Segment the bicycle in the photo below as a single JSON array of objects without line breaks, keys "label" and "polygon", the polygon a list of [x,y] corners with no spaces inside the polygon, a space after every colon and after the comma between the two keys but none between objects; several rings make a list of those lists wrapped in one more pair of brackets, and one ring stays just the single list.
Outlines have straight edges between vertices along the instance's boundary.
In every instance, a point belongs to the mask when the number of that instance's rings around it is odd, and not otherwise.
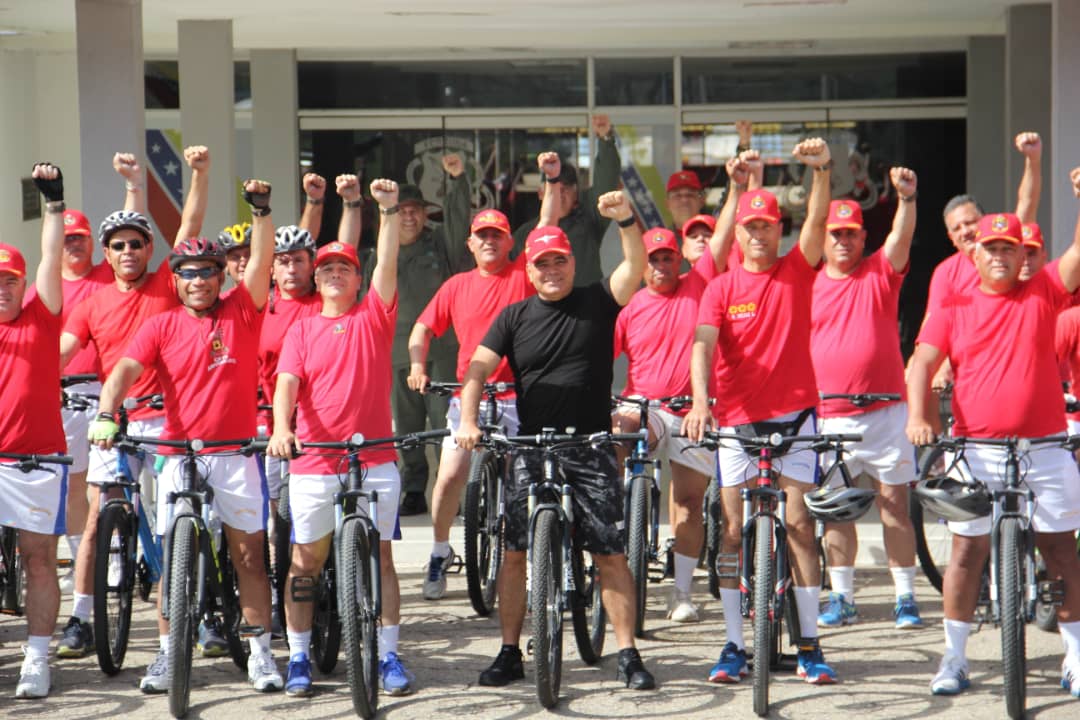
[{"label": "bicycle", "polygon": [[[940,593],[942,589],[944,570],[951,554],[951,535],[945,526],[947,521],[919,502],[913,491],[909,496],[909,514],[913,527],[916,544],[916,553],[921,569],[932,586]],[[921,475],[912,485],[912,491],[919,481],[925,479],[926,473],[935,472],[935,465],[940,465],[943,456],[943,452],[933,452],[933,446],[917,449],[917,465]],[[953,385],[949,382],[938,394],[939,414],[941,418],[945,436],[949,436],[953,425],[952,404]]]},{"label": "bicycle", "polygon": [[591,665],[598,661],[602,651],[606,626],[606,616],[600,595],[600,579],[594,563],[586,567],[580,538],[573,530],[572,486],[561,477],[559,454],[568,450],[599,446],[619,442],[635,442],[648,438],[643,432],[619,434],[600,432],[587,435],[557,434],[554,428],[544,428],[538,435],[506,436],[488,432],[480,443],[503,451],[534,452],[542,454],[541,476],[530,478],[528,491],[527,602],[532,615],[533,633],[528,647],[534,658],[538,702],[548,709],[558,703],[561,676],[563,623],[565,610],[570,609],[576,644],[583,661]]},{"label": "bicycle", "polygon": [[[346,661],[346,672],[355,713],[370,720],[377,711],[379,662],[377,643],[377,627],[381,617],[380,537],[378,530],[377,491],[363,489],[364,467],[358,455],[362,450],[381,445],[391,445],[398,449],[411,449],[420,444],[449,435],[449,430],[439,429],[400,436],[368,440],[359,434],[346,441],[303,442],[305,454],[313,449],[342,450],[347,453],[348,472],[342,490],[334,494],[335,526],[332,548],[332,562],[328,558],[317,592],[317,603],[326,602],[321,622],[318,603],[315,620],[326,624],[313,629],[313,636],[330,632],[329,628],[338,623]],[[359,503],[359,499],[367,500],[367,510]],[[325,569],[332,565],[333,574],[328,576]]]},{"label": "bicycle", "polygon": [[754,649],[752,669],[755,713],[763,717],[768,714],[769,672],[784,666],[782,647],[783,625],[786,624],[791,645],[799,645],[801,636],[789,561],[786,516],[787,492],[775,486],[780,473],[773,469],[773,460],[788,452],[794,443],[807,443],[806,449],[820,454],[846,442],[862,441],[860,434],[843,434],[785,435],[781,431],[792,427],[787,423],[755,423],[753,431],[762,435],[706,431],[700,445],[715,451],[723,440],[738,441],[745,451],[758,456],[756,485],[742,489],[743,516],[740,584],[742,615],[753,620]]}]

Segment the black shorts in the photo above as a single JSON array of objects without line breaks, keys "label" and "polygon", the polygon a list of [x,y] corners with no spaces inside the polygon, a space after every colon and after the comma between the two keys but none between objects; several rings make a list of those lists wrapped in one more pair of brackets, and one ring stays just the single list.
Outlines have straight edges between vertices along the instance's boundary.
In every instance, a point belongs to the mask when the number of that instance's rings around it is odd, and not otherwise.
[{"label": "black shorts", "polygon": [[[559,466],[564,477],[572,489],[572,508],[576,533],[582,540],[582,546],[591,553],[603,555],[622,554],[625,546],[624,507],[624,488],[614,450],[610,448],[581,448],[559,452]],[[506,545],[508,550],[525,551],[528,545],[528,500],[529,480],[540,476],[542,467],[542,453],[526,451],[514,453],[510,483],[506,487],[507,506]]]}]

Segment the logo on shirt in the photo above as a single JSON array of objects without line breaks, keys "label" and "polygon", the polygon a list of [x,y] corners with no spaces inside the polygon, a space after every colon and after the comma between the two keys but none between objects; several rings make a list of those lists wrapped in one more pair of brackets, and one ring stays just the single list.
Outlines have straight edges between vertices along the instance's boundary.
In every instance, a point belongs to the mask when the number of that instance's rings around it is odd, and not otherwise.
[{"label": "logo on shirt", "polygon": [[338,335],[346,333],[346,328],[343,323],[339,322],[334,325],[332,329],[333,334]]},{"label": "logo on shirt", "polygon": [[221,328],[217,327],[209,334],[209,347],[210,363],[208,367],[208,372],[227,364],[234,364],[237,362],[235,358],[230,357],[228,347],[224,342]]},{"label": "logo on shirt", "polygon": [[995,232],[1002,232],[1006,230],[1008,226],[1008,219],[1004,215],[1000,214],[993,219],[992,228]]},{"label": "logo on shirt", "polygon": [[729,320],[742,320],[754,318],[756,314],[757,307],[755,302],[731,304],[728,309],[728,314]]}]

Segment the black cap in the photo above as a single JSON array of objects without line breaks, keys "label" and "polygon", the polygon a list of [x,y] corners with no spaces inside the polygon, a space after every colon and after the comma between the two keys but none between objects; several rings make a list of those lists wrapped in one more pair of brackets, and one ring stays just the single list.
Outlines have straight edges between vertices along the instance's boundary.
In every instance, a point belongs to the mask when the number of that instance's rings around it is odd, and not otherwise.
[{"label": "black cap", "polygon": [[406,184],[399,187],[398,204],[416,203],[426,207],[427,201],[425,200],[422,192],[418,186],[410,184]]}]

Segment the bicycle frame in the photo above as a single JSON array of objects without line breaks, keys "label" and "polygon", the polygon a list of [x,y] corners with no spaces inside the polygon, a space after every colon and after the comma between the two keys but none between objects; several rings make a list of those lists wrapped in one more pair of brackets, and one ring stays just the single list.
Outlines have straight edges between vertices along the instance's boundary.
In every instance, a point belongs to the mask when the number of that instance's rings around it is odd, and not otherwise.
[{"label": "bicycle frame", "polygon": [[772,469],[773,449],[765,444],[758,451],[756,485],[742,489],[740,493],[743,501],[742,550],[743,559],[740,577],[741,610],[744,617],[750,617],[751,605],[751,576],[754,570],[752,561],[753,553],[754,524],[758,517],[768,517],[773,524],[774,548],[777,572],[770,605],[773,618],[782,613],[787,587],[791,583],[787,543],[786,514],[787,492],[773,484],[779,475]]}]

